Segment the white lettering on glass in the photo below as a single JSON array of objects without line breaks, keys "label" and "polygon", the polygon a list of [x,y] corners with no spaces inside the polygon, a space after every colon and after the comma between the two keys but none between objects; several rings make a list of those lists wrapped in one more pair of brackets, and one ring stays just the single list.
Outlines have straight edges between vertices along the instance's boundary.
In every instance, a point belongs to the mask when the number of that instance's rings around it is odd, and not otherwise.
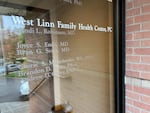
[{"label": "white lettering on glass", "polygon": [[61,22],[63,21],[57,21],[58,28],[65,29],[71,29],[76,30],[76,26],[73,22],[67,23],[68,24]]},{"label": "white lettering on glass", "polygon": [[46,27],[55,27],[55,24],[52,22],[48,22],[43,19],[42,20],[38,18],[37,19],[37,26]]},{"label": "white lettering on glass", "polygon": [[17,24],[26,25],[33,26],[34,25],[34,21],[32,19],[30,20],[25,20],[23,17],[19,16],[11,16],[14,23]]}]

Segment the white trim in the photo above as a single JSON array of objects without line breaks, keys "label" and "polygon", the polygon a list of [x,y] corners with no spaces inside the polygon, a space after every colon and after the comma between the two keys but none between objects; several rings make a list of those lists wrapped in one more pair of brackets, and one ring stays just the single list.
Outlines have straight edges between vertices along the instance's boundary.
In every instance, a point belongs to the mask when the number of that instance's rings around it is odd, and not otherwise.
[{"label": "white trim", "polygon": [[140,87],[145,88],[150,88],[150,80],[143,80],[139,78],[135,78],[126,76],[125,79],[125,84],[130,84],[131,85]]}]

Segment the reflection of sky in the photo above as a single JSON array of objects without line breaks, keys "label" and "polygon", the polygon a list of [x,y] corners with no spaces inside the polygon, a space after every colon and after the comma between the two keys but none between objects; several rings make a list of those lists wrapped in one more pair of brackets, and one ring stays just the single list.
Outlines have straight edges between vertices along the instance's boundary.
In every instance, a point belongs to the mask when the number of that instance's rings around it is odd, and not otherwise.
[{"label": "reflection of sky", "polygon": [[6,15],[2,16],[3,25],[4,29],[7,29],[5,30],[10,29],[8,30],[13,31],[17,28],[18,30],[19,28],[22,29],[24,28],[24,25],[16,24],[14,23],[12,17],[10,16],[4,16]]}]

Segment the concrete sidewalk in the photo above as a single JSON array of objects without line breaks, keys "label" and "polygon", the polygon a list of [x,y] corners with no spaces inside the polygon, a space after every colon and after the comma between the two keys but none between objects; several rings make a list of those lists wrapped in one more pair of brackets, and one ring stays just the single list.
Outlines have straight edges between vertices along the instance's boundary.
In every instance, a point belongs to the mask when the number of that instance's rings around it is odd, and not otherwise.
[{"label": "concrete sidewalk", "polygon": [[0,103],[0,113],[29,113],[29,101],[25,101],[21,102],[14,102]]}]

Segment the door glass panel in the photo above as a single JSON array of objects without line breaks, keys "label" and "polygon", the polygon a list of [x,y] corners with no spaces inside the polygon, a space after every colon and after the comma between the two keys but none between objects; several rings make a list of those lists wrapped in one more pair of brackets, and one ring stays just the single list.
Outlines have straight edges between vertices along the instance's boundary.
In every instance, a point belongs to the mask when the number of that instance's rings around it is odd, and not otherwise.
[{"label": "door glass panel", "polygon": [[81,0],[44,0],[40,1],[34,0],[25,0],[21,1],[17,0],[0,1],[0,79],[0,108],[2,112],[12,112],[17,113],[23,111],[26,113],[114,113],[114,91],[113,87],[114,83],[113,76],[113,18],[113,10],[112,6],[113,2],[110,0],[95,0],[91,1]]}]

